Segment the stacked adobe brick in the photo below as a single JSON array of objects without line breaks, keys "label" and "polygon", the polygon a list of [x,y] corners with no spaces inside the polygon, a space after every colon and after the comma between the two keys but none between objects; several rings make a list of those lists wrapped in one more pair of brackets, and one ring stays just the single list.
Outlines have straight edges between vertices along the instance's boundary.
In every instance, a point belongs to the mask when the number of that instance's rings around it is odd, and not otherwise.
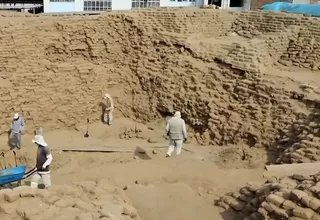
[{"label": "stacked adobe brick", "polygon": [[289,178],[273,179],[261,185],[259,184],[249,184],[238,191],[240,192],[233,192],[221,197],[216,201],[216,205],[228,210],[235,211],[240,219],[249,220],[278,219],[301,220],[303,219],[320,220],[320,174],[309,176],[294,175]]},{"label": "stacked adobe brick", "polygon": [[[320,29],[319,23],[320,19],[311,17],[305,17],[301,15],[281,13],[253,12],[242,12],[234,23],[231,30],[241,36],[248,38],[254,38],[259,36],[263,39],[268,40],[269,36],[280,35],[284,35],[282,40],[284,43],[281,47],[277,47],[279,53],[275,60],[284,65],[310,69],[315,70],[319,70],[319,56],[320,46],[318,42],[320,38],[318,33]],[[275,46],[272,42],[271,48]]]},{"label": "stacked adobe brick", "polygon": [[[204,144],[219,144],[236,143],[243,138],[252,146],[268,146],[281,129],[285,128],[298,119],[300,112],[293,107],[302,102],[292,98],[296,92],[286,88],[272,80],[262,77],[263,65],[269,62],[270,54],[277,56],[286,48],[285,32],[278,37],[268,35],[268,39],[259,36],[258,32],[263,34],[282,30],[297,17],[290,15],[272,15],[265,13],[230,12],[225,10],[193,9],[169,9],[114,12],[98,16],[46,17],[4,17],[1,24],[0,53],[1,92],[2,111],[0,115],[0,132],[6,132],[14,110],[22,112],[27,121],[28,129],[41,125],[47,130],[63,127],[70,127],[82,122],[87,116],[94,121],[100,120],[101,108],[100,104],[103,93],[109,92],[116,102],[116,117],[122,116],[138,119],[145,122],[160,118],[164,114],[171,113],[175,110],[181,110],[190,127],[194,129],[197,140]],[[191,42],[197,41],[203,45],[202,39],[209,37],[216,38],[226,36],[237,16],[239,18],[237,28],[254,33],[258,36],[242,43],[243,38],[234,38],[235,44],[226,45],[223,53],[215,51],[216,44],[201,50]],[[204,45],[210,44],[209,39]]]},{"label": "stacked adobe brick", "polygon": [[287,66],[294,66],[302,68],[306,68],[310,69],[315,70],[315,71],[320,70],[320,44],[314,37],[310,36],[307,39],[306,37],[292,38],[290,41],[289,46],[286,52],[282,55],[280,61],[279,59],[279,63],[280,63]]},{"label": "stacked adobe brick", "polygon": [[70,219],[87,220],[102,219],[137,220],[141,219],[136,210],[132,205],[130,201],[122,189],[104,183],[98,184],[96,182],[82,182],[69,185],[58,185],[52,186],[48,189],[34,190],[27,186],[23,186],[12,189],[4,189],[0,190],[0,217],[2,220],[17,219],[33,219],[37,220],[46,219],[54,219],[61,220]]},{"label": "stacked adobe brick", "polygon": [[310,114],[295,121],[292,125],[288,126],[281,131],[283,135],[279,138],[278,143],[279,143],[278,148],[284,153],[281,153],[277,161],[279,163],[296,163],[311,162],[320,161],[320,142],[319,133],[320,129],[319,124],[320,116],[316,108],[314,112]]}]

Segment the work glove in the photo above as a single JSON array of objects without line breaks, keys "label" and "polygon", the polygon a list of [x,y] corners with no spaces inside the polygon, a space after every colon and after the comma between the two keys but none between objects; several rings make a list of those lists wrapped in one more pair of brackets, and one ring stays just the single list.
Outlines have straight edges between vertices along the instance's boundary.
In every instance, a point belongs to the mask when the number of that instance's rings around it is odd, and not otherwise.
[{"label": "work glove", "polygon": [[187,137],[186,139],[185,137],[183,142],[185,143],[187,141]]}]

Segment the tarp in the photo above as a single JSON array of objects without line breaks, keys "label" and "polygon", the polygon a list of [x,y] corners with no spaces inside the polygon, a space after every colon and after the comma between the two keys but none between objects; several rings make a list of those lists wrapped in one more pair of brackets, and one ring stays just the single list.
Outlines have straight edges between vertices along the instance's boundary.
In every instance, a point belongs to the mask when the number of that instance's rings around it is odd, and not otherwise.
[{"label": "tarp", "polygon": [[275,2],[271,4],[267,4],[263,6],[262,5],[262,10],[269,11],[285,11],[289,13],[302,14],[308,14],[314,17],[320,17],[320,4],[294,4],[286,2]]}]

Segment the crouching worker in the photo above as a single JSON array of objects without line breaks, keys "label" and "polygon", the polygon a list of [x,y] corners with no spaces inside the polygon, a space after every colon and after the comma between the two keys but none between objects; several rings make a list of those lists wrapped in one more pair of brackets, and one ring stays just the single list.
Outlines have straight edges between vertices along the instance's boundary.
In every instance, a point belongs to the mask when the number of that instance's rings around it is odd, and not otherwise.
[{"label": "crouching worker", "polygon": [[50,166],[51,163],[53,158],[48,147],[48,145],[45,141],[43,136],[41,135],[35,135],[35,139],[31,141],[36,144],[38,148],[37,149],[37,159],[36,166],[37,172],[32,176],[31,183],[31,188],[38,188],[38,185],[39,183],[41,179],[46,189],[48,187],[51,185]]},{"label": "crouching worker", "polygon": [[176,148],[176,155],[180,155],[182,148],[183,142],[186,142],[187,138],[186,127],[185,122],[181,117],[181,113],[178,111],[176,111],[173,117],[168,120],[166,127],[166,133],[170,140],[169,145],[169,149],[168,149],[166,157],[170,157],[172,152],[174,151],[174,148]]}]

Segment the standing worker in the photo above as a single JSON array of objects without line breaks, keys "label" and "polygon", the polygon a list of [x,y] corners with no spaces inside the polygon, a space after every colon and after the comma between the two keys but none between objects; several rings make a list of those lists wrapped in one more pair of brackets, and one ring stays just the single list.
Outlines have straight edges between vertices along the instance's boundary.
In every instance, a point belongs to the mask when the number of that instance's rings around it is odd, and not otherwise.
[{"label": "standing worker", "polygon": [[170,157],[172,152],[174,151],[174,148],[176,148],[176,155],[180,155],[183,143],[187,141],[187,135],[185,122],[181,117],[181,113],[178,111],[176,111],[173,117],[168,120],[165,130],[167,135],[170,139],[168,151],[166,157]]},{"label": "standing worker", "polygon": [[104,111],[104,123],[110,125],[113,123],[113,118],[114,104],[113,100],[109,94],[107,92],[104,96],[104,99],[106,99],[106,107]]},{"label": "standing worker", "polygon": [[41,135],[35,135],[35,139],[31,141],[36,144],[38,148],[37,151],[36,167],[37,171],[32,177],[31,180],[31,188],[36,189],[34,188],[38,188],[39,183],[41,179],[46,188],[50,186],[51,184],[50,165],[53,159],[53,158],[47,143],[45,141],[43,136]]},{"label": "standing worker", "polygon": [[25,127],[25,123],[23,118],[17,113],[15,113],[14,116],[13,121],[12,119],[11,126],[10,140],[11,144],[13,142],[14,147],[16,147],[19,149],[21,149],[21,136],[24,131]]}]

